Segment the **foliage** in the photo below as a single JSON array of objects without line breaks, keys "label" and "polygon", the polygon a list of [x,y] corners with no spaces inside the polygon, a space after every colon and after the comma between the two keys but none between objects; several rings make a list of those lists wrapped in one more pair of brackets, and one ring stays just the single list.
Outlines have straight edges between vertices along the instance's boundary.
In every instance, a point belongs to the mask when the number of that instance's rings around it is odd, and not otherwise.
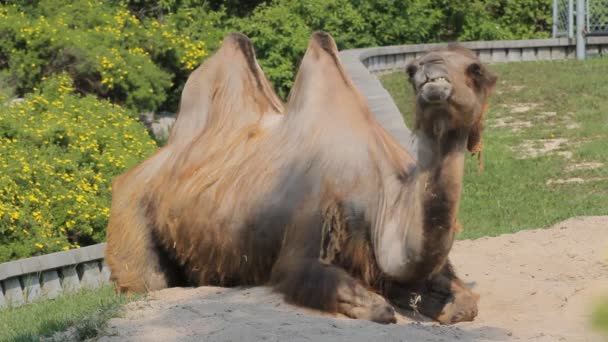
[{"label": "foliage", "polygon": [[170,16],[163,22],[153,19],[141,20],[130,13],[126,8],[92,0],[45,0],[32,7],[23,9],[15,5],[0,5],[0,71],[8,83],[15,86],[19,96],[32,91],[42,78],[66,71],[73,79],[76,90],[84,94],[94,94],[133,109],[144,110],[156,110],[169,98],[177,98],[180,87],[172,82],[184,83],[187,73],[197,66],[207,53],[204,41],[193,36],[186,37],[178,31],[177,24],[185,20],[189,14],[180,12]]},{"label": "foliage", "polygon": [[250,17],[242,19],[233,19],[229,25],[234,30],[242,32],[250,37],[256,49],[256,53],[265,72],[278,90],[279,95],[285,97],[293,83],[295,71],[299,65],[312,31],[317,30],[324,30],[332,33],[335,38],[339,48],[343,49],[358,46],[369,46],[375,42],[368,33],[364,17],[346,0],[315,0],[311,1],[285,0],[277,0],[270,5],[266,4],[259,5]]},{"label": "foliage", "polygon": [[551,23],[550,19],[552,2],[548,0],[537,1],[533,0],[476,0],[467,2],[444,0],[411,0],[407,1],[391,0],[349,0],[362,13],[366,13],[366,19],[369,29],[376,41],[377,45],[388,45],[450,41],[492,40],[511,39],[542,38],[548,36]]},{"label": "foliage", "polygon": [[149,18],[146,22],[160,30],[162,35],[170,39],[158,41],[158,50],[162,52],[154,56],[155,63],[167,70],[173,75],[173,84],[170,90],[168,99],[162,104],[161,108],[171,112],[176,112],[183,87],[190,73],[203,62],[209,51],[215,51],[221,44],[225,32],[221,24],[228,19],[223,11],[208,11],[205,7],[193,8],[184,7],[164,17],[164,23]]},{"label": "foliage", "polygon": [[12,259],[74,248],[80,245],[104,241],[110,202],[111,179],[153,152],[156,148],[143,126],[132,118],[128,112],[113,104],[88,96],[83,98],[72,94],[71,79],[64,74],[42,82],[40,90],[27,95],[24,102],[0,107],[0,262]]},{"label": "foliage", "polygon": [[548,0],[485,0],[476,2],[476,6],[470,6],[477,9],[476,14],[467,17],[463,26],[462,33],[458,37],[459,40],[491,40],[545,38],[549,37],[552,21],[552,1]]},{"label": "foliage", "polygon": [[442,13],[442,9],[433,6],[433,0],[412,0],[408,1],[394,0],[349,0],[361,13],[365,13],[369,31],[372,37],[376,39],[375,45],[393,45],[413,43],[423,43],[436,41],[437,27],[441,25],[444,17]]}]

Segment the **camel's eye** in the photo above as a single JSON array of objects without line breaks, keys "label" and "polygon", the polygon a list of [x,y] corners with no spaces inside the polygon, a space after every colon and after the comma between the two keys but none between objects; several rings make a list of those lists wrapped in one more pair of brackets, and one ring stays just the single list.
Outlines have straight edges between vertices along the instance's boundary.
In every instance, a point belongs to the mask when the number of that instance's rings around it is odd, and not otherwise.
[{"label": "camel's eye", "polygon": [[407,73],[410,80],[412,80],[413,79],[415,75],[418,70],[418,66],[417,66],[414,64],[409,64],[406,69],[406,73]]},{"label": "camel's eye", "polygon": [[483,75],[483,69],[480,63],[471,63],[467,68],[467,73],[472,76],[475,77],[479,77]]}]

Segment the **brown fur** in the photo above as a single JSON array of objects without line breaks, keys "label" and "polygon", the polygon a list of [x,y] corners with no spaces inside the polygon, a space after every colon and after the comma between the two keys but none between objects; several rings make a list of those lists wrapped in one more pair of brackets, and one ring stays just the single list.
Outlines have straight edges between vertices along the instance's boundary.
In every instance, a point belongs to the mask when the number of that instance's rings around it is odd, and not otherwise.
[{"label": "brown fur", "polygon": [[[237,134],[244,127],[260,122],[262,116],[276,117],[282,113],[283,107],[257,64],[251,45],[246,37],[240,34],[228,35],[221,49],[191,74],[184,88],[178,116],[167,145],[138,166],[117,177],[113,183],[112,206],[108,228],[106,260],[112,271],[112,279],[116,281],[118,290],[126,292],[140,292],[187,284],[183,270],[176,266],[176,255],[168,253],[161,246],[163,239],[153,227],[150,219],[155,211],[153,207],[145,203],[148,198],[146,192],[167,170],[167,166],[176,163],[193,139],[203,132],[219,135],[224,134],[223,138],[238,140]],[[221,157],[221,151],[208,151]]]},{"label": "brown fur", "polygon": [[[479,95],[479,103],[471,99],[470,110],[457,100],[439,115],[423,108],[417,112],[417,126],[429,138],[432,154],[428,162],[420,165],[376,122],[365,101],[341,66],[334,41],[327,33],[317,32],[313,36],[297,76],[284,116],[278,117],[282,109],[256,62],[248,41],[241,36],[226,41],[215,61],[208,60],[186,85],[179,117],[168,146],[148,160],[121,176],[115,183],[106,257],[117,285],[123,291],[139,292],[177,285],[224,285],[270,284],[291,303],[385,323],[394,321],[394,310],[378,293],[394,294],[426,288],[444,274],[454,234],[462,173],[459,158],[481,119],[487,85],[470,85],[476,78],[449,64],[455,86]],[[458,59],[456,66],[477,61],[464,53],[451,51]],[[399,253],[408,260],[395,265],[388,252]],[[227,51],[237,46],[233,61],[226,57]],[[232,66],[225,72],[220,72],[225,65]],[[385,284],[394,284],[387,293]],[[229,78],[218,78],[227,72]],[[381,245],[387,243],[388,253]]]}]

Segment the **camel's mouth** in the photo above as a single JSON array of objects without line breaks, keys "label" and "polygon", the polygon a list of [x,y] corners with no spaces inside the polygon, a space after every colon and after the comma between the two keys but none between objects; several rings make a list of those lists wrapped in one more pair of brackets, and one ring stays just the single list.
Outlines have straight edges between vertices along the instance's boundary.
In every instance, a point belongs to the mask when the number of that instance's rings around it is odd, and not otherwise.
[{"label": "camel's mouth", "polygon": [[450,83],[450,81],[445,77],[438,77],[436,78],[430,79],[423,83],[422,86],[423,86],[429,83],[437,83],[441,82]]},{"label": "camel's mouth", "polygon": [[451,97],[453,88],[451,82],[445,77],[437,77],[429,79],[425,82],[419,87],[419,93],[422,99],[425,102],[429,104],[433,104],[444,103]]}]

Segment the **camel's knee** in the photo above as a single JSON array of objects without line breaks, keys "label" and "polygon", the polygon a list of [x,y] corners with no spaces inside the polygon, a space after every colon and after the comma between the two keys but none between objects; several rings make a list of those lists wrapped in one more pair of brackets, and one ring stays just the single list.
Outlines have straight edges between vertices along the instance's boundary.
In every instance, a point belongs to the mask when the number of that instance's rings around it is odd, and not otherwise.
[{"label": "camel's knee", "polygon": [[341,286],[338,290],[338,312],[352,318],[360,319],[364,319],[384,324],[389,323],[396,323],[395,311],[391,304],[382,296],[371,291],[357,283],[349,286]]}]

